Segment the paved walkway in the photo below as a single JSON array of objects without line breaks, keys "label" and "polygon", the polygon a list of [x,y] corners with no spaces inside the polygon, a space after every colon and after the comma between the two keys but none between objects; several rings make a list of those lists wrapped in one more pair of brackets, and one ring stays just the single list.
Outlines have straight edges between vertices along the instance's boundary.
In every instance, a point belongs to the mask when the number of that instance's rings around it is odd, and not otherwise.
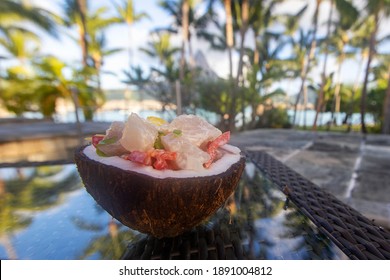
[{"label": "paved walkway", "polygon": [[[317,133],[302,131],[276,129],[263,129],[244,132],[233,135],[231,143],[245,149],[258,149],[266,151],[302,175],[330,192],[368,217],[375,220],[379,224],[390,228],[390,136],[378,135],[368,135],[365,140],[360,134],[326,133]],[[29,140],[36,140],[51,137],[78,137],[78,131],[82,132],[83,137],[92,135],[96,133],[104,133],[110,123],[83,123],[80,128],[75,124],[55,124],[48,122],[36,122],[38,123],[0,124],[0,146],[12,142],[18,143]]]},{"label": "paved walkway", "polygon": [[390,136],[378,135],[368,135],[365,140],[360,134],[327,133],[321,132],[317,133],[291,130],[277,130],[263,129],[240,133],[233,136],[232,143],[246,149],[259,150],[264,150],[321,187],[326,189],[340,199],[380,224],[390,228]]}]

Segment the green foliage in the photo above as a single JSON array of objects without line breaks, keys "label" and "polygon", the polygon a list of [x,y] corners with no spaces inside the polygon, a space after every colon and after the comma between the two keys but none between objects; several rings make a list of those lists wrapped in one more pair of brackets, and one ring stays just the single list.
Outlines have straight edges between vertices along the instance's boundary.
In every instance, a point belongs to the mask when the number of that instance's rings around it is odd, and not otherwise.
[{"label": "green foliage", "polygon": [[20,116],[25,112],[33,112],[38,110],[36,103],[36,97],[34,88],[35,84],[34,80],[26,77],[23,73],[20,72],[21,70],[17,68],[8,68],[5,77],[3,77],[2,86],[2,95],[0,101],[5,108],[9,111],[14,113],[15,115]]},{"label": "green foliage", "polygon": [[[340,96],[341,100],[340,105],[340,111],[343,112],[349,112],[352,108],[351,113],[358,113],[360,109],[360,106],[361,89],[357,89],[354,93],[354,88],[350,85],[342,85],[340,91]],[[331,111],[331,104],[329,103],[327,107],[328,111]]]},{"label": "green foliage", "polygon": [[[157,27],[151,34],[151,40],[140,50],[149,56],[157,59],[159,63],[147,69],[131,68],[131,41],[128,46],[130,64],[124,82],[162,102],[163,107],[176,102],[176,81],[180,80],[182,103],[185,111],[196,106],[218,114],[221,118],[228,117],[230,126],[236,120],[235,116],[249,108],[253,112],[249,119],[243,119],[246,128],[253,128],[258,120],[257,109],[275,95],[284,94],[279,90],[274,90],[276,82],[292,79],[305,79],[304,87],[311,82],[316,92],[321,92],[318,83],[321,77],[314,75],[313,69],[321,64],[317,56],[322,56],[321,49],[326,49],[339,65],[359,54],[363,62],[369,46],[370,36],[383,21],[375,22],[375,16],[388,17],[390,10],[388,0],[368,1],[361,11],[357,11],[354,0],[335,0],[330,3],[334,9],[333,19],[328,19],[332,36],[320,39],[316,31],[321,25],[315,24],[318,14],[312,14],[313,25],[305,31],[300,26],[302,16],[312,11],[305,2],[293,13],[279,13],[277,7],[283,0],[267,1],[249,1],[247,32],[243,33],[244,26],[243,1],[231,1],[233,31],[236,36],[231,55],[240,54],[239,61],[243,68],[232,81],[219,79],[212,81],[199,80],[200,72],[191,62],[179,63],[181,48],[173,44],[172,35],[180,33],[188,21],[189,29],[185,44],[185,56],[192,56],[191,38],[195,36],[207,40],[212,48],[223,51],[228,49],[226,42],[226,21],[216,13],[216,8],[224,12],[224,3],[220,1],[208,1],[204,3],[197,1],[188,1],[189,9],[187,22],[183,17],[183,1],[159,1],[158,5],[173,18],[169,27]],[[105,99],[101,87],[101,74],[105,73],[102,68],[104,60],[108,55],[120,52],[120,48],[109,48],[106,29],[114,24],[125,24],[130,28],[136,22],[149,16],[145,13],[136,13],[136,0],[118,0],[110,6],[101,5],[93,11],[88,5],[90,1],[62,0],[63,19],[31,4],[27,6],[24,1],[5,0],[0,2],[0,43],[9,57],[18,59],[20,64],[2,70],[1,93],[0,101],[5,108],[19,116],[26,112],[40,112],[47,118],[56,113],[56,104],[59,98],[73,100],[74,90],[87,120],[92,119],[94,111],[103,105]],[[28,26],[33,25],[52,34],[61,24],[67,27],[77,27],[78,36],[76,40],[83,49],[83,61],[70,65],[58,58],[39,56],[40,37]],[[375,53],[375,67],[370,67],[373,79],[369,86],[374,85],[367,97],[367,110],[379,121],[382,117],[383,88],[387,87],[388,55]],[[324,111],[334,111],[334,92],[340,82],[340,110],[346,112],[359,112],[360,91],[342,83],[343,77],[337,80],[326,72],[327,78],[324,90]],[[384,33],[373,42],[379,47],[390,37]],[[308,63],[308,52],[315,41],[314,58]],[[324,10],[319,0],[318,5],[320,13]],[[245,42],[241,43],[241,37],[245,35]],[[379,84],[382,79],[386,85]],[[278,114],[272,111],[269,115]],[[384,49],[376,47],[377,51]]]},{"label": "green foliage", "polygon": [[286,109],[272,107],[264,110],[263,114],[259,116],[259,118],[256,124],[257,129],[258,128],[291,128],[292,126]]},{"label": "green foliage", "polygon": [[349,1],[343,0],[335,0],[335,3],[336,7],[340,14],[339,25],[343,30],[347,30],[351,28],[354,23],[355,23],[359,16],[359,13],[355,6]]},{"label": "green foliage", "polygon": [[50,33],[51,35],[56,36],[57,27],[58,27],[55,23],[55,16],[46,10],[41,8],[36,7],[32,5],[27,5],[24,1],[2,0],[0,2],[0,33],[9,34],[9,31],[16,29],[26,31],[25,26],[26,23],[31,24],[44,30]]},{"label": "green foliage", "polygon": [[[197,85],[197,89],[199,94],[199,105],[206,110],[214,112],[222,117],[222,119],[225,114],[229,114],[232,105],[231,94],[232,86],[232,82],[226,80],[220,79],[215,80],[203,80],[199,81]],[[238,108],[235,109],[238,111]]]},{"label": "green foliage", "polygon": [[378,87],[373,89],[372,89],[368,92],[367,99],[367,112],[371,113],[373,115],[375,122],[379,124],[382,122],[383,110],[383,105],[385,97],[386,91],[386,87]]},{"label": "green foliage", "polygon": [[[30,67],[24,67],[20,66],[16,67],[8,68],[6,74],[3,78],[2,95],[0,100],[5,108],[19,116],[26,112],[41,112],[44,117],[51,118],[56,112],[56,103],[59,98],[64,98],[69,100],[73,100],[72,90],[77,89],[79,102],[83,109],[84,113],[86,119],[92,119],[93,113],[104,101],[104,96],[102,92],[97,92],[96,87],[92,86],[85,81],[85,76],[93,77],[95,73],[93,68],[77,69],[73,69],[57,58],[52,56],[48,56],[35,59]],[[70,71],[70,76],[65,74]]]}]

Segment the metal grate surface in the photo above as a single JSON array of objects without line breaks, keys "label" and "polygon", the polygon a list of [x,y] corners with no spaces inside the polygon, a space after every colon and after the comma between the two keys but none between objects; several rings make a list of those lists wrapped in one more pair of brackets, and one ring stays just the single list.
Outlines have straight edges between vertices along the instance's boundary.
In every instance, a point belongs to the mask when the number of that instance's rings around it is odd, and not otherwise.
[{"label": "metal grate surface", "polygon": [[376,225],[371,221],[349,206],[339,200],[334,196],[319,187],[271,156],[264,152],[260,151],[247,151],[246,155],[257,167],[264,172],[267,177],[277,184],[287,197],[297,205],[304,215],[310,218],[317,227],[326,235],[351,259],[390,259],[390,232],[383,228]]},{"label": "metal grate surface", "polygon": [[200,226],[175,238],[168,238],[158,239],[152,236],[144,236],[137,242],[130,244],[121,259],[189,259],[240,259],[246,259],[242,249],[241,241],[240,230],[234,226],[220,230]]},{"label": "metal grate surface", "polygon": [[[165,238],[159,239],[149,235],[141,235],[130,243],[123,254],[121,258],[125,260],[148,260],[152,259],[163,260],[181,260],[185,259],[190,260],[225,260],[269,259],[264,255],[260,251],[254,250],[254,247],[267,247],[267,245],[279,245],[277,244],[267,244],[268,240],[263,240],[255,237],[256,233],[249,226],[243,227],[239,225],[234,221],[230,223],[224,221],[219,224],[209,224],[206,226],[201,225],[183,234],[173,238]],[[317,240],[323,238],[321,233],[305,239],[306,247],[311,249],[298,256],[299,252],[295,249],[286,254],[280,255],[268,255],[272,259],[302,259],[330,260],[335,259],[334,248],[324,248],[325,244]],[[287,245],[282,242],[281,246]]]}]

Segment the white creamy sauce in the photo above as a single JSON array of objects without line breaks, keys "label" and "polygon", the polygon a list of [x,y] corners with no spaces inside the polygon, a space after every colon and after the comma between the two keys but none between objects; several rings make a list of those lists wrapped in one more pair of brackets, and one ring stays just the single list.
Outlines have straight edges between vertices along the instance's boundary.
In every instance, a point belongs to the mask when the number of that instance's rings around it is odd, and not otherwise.
[{"label": "white creamy sauce", "polygon": [[210,168],[199,171],[189,170],[157,170],[150,166],[146,166],[129,161],[121,158],[117,156],[107,157],[101,157],[96,154],[95,146],[91,145],[87,146],[82,152],[90,159],[101,163],[107,165],[114,166],[123,170],[128,170],[143,174],[157,178],[167,178],[171,177],[178,178],[201,177],[215,175],[220,174],[226,171],[230,166],[239,161],[241,157],[240,153],[240,149],[231,145],[227,144],[220,147],[220,149],[226,152],[221,159],[218,160],[211,165]]}]

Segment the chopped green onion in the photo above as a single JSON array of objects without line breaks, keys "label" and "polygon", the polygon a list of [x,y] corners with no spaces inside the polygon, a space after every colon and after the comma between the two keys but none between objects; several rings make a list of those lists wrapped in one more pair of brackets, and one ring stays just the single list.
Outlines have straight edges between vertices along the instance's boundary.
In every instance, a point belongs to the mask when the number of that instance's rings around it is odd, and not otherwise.
[{"label": "chopped green onion", "polygon": [[175,129],[174,131],[173,129],[173,134],[175,134],[177,136],[181,136],[182,135],[182,131],[177,129]]},{"label": "chopped green onion", "polygon": [[107,155],[99,149],[97,147],[96,150],[96,154],[102,157],[107,157]]},{"label": "chopped green onion", "polygon": [[105,139],[101,141],[100,141],[98,145],[108,145],[116,143],[118,140],[115,138],[111,138],[109,139]]},{"label": "chopped green onion", "polygon": [[164,149],[164,147],[161,141],[161,137],[159,136],[158,136],[155,141],[154,144],[154,148],[157,149]]}]

